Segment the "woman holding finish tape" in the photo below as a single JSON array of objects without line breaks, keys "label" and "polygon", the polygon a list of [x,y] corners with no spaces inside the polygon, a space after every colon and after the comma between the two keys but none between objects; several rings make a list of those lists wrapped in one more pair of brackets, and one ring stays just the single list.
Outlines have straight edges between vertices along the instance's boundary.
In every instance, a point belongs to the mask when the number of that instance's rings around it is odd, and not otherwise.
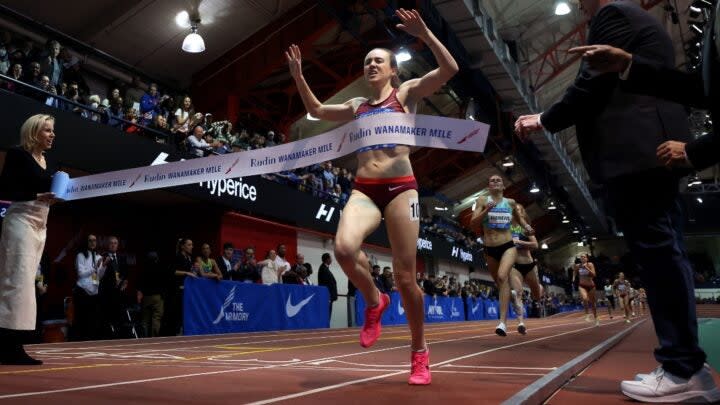
[{"label": "woman holding finish tape", "polygon": [[[394,275],[407,316],[411,334],[411,373],[408,383],[412,385],[426,385],[431,383],[428,348],[424,335],[424,313],[423,294],[415,281],[417,245],[420,214],[417,186],[409,157],[410,149],[407,145],[386,144],[357,150],[358,168],[354,187],[341,217],[335,240],[335,257],[347,276],[362,294],[367,304],[360,342],[363,347],[371,347],[381,335],[381,316],[390,303],[389,296],[380,292],[375,286],[371,277],[367,257],[360,249],[362,243],[379,225],[384,217],[392,250]],[[419,78],[400,83],[396,56],[387,49],[373,49],[364,58],[364,78],[370,90],[370,98],[354,98],[342,104],[334,105],[323,104],[315,96],[303,76],[301,50],[294,44],[285,52],[290,71],[307,112],[321,120],[346,121],[380,113],[414,113],[418,102],[440,89],[458,70],[458,66],[449,52],[427,27],[417,11],[400,9],[395,12],[401,23],[396,27],[421,40],[430,50],[438,63],[438,67]]]},{"label": "woman holding finish tape", "polygon": [[7,365],[41,365],[42,361],[34,359],[24,351],[23,342],[35,328],[36,315],[35,276],[42,256],[46,237],[46,226],[49,208],[55,201],[55,195],[50,190],[53,171],[46,161],[44,153],[52,147],[55,136],[54,127],[54,117],[38,113],[27,119],[21,128],[21,145],[8,151],[0,178],[0,199],[12,201],[3,222],[0,243],[0,363]]}]

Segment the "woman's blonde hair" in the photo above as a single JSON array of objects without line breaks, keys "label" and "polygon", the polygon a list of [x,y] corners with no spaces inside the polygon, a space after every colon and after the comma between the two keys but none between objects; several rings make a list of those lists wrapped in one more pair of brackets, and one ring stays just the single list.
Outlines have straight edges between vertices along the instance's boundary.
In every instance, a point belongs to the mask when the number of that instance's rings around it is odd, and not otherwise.
[{"label": "woman's blonde hair", "polygon": [[33,150],[38,143],[38,135],[41,131],[46,121],[54,121],[55,119],[53,116],[44,114],[37,114],[28,118],[21,127],[20,132],[20,143],[22,148],[29,152]]}]

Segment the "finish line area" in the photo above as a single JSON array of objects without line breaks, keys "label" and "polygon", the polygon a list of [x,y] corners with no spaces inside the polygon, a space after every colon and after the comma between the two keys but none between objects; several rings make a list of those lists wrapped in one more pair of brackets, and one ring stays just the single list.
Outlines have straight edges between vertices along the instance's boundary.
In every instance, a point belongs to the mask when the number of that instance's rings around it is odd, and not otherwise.
[{"label": "finish line area", "polygon": [[[578,395],[578,387],[557,390],[568,382],[567,366],[594,348],[602,349],[591,355],[596,361],[582,373],[594,370],[595,365],[615,369],[607,378],[594,379],[579,391],[594,394],[589,402],[606,403],[626,401],[616,386],[619,379],[631,378],[638,370],[652,369],[655,365],[651,350],[654,344],[652,324],[646,318],[637,318],[627,325],[621,318],[609,319],[603,315],[600,327],[584,321],[582,313],[572,312],[541,319],[527,319],[528,335],[521,336],[511,328],[506,339],[493,334],[494,321],[433,324],[425,325],[431,352],[432,385],[425,387],[409,387],[406,382],[409,362],[407,326],[386,327],[378,343],[365,351],[358,346],[358,329],[313,330],[177,337],[32,345],[26,347],[30,354],[45,361],[42,367],[5,367],[0,374],[0,400],[7,403],[37,403],[53,400],[76,403],[136,403],[154,401],[173,402],[180,398],[189,403],[225,403],[229,400],[259,404],[289,401],[293,403],[337,403],[348,399],[386,403],[402,401],[424,402],[431,398],[478,403],[536,403],[534,399],[519,400],[515,396],[526,388],[533,388],[542,395],[555,395],[553,404],[569,394]],[[618,345],[631,348],[607,365],[605,351]],[[545,377],[541,387],[532,384]]]}]

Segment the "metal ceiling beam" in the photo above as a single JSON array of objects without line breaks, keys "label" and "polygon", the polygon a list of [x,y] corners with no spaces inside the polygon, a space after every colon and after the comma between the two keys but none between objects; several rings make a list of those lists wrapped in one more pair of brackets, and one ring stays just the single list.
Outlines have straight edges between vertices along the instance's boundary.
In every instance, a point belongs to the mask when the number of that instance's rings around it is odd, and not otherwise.
[{"label": "metal ceiling beam", "polygon": [[280,18],[269,24],[235,47],[194,75],[192,90],[194,103],[203,111],[209,111],[232,120],[237,118],[236,111],[227,111],[227,96],[241,97],[247,92],[286,64],[283,52],[290,44],[295,43],[307,49],[318,39],[334,28],[338,27],[337,21],[313,0],[305,0],[285,13],[288,18]]}]

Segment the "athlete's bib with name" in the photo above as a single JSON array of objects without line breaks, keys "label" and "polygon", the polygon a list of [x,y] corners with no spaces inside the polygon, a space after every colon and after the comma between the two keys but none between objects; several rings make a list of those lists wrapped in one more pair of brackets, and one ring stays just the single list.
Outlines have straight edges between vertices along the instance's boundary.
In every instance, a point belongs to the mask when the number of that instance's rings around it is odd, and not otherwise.
[{"label": "athlete's bib with name", "polygon": [[506,207],[493,207],[488,213],[488,227],[492,229],[501,229],[505,230],[510,228],[511,223],[512,219],[512,213],[510,208]]}]

